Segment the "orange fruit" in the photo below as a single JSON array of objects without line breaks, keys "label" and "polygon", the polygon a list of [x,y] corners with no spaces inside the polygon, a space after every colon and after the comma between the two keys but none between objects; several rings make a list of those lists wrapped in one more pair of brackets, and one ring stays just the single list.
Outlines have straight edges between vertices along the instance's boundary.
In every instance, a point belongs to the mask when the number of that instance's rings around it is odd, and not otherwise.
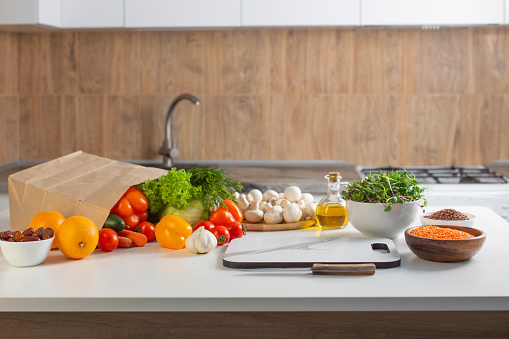
[{"label": "orange fruit", "polygon": [[73,216],[68,218],[60,225],[57,240],[58,247],[63,254],[72,259],[80,259],[84,258],[92,253],[98,245],[99,233],[96,224],[88,218],[81,216]]},{"label": "orange fruit", "polygon": [[28,227],[36,230],[41,227],[48,228],[52,228],[54,232],[55,236],[52,244],[51,249],[56,249],[57,246],[56,238],[60,225],[64,222],[65,218],[61,213],[54,211],[43,211],[35,215],[31,220]]}]

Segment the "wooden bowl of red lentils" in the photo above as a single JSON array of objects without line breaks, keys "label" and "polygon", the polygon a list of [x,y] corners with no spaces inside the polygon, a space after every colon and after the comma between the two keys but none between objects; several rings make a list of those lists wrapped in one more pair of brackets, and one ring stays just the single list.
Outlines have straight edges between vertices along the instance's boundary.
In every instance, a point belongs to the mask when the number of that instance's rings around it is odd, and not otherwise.
[{"label": "wooden bowl of red lentils", "polygon": [[409,228],[404,233],[407,245],[414,254],[423,259],[431,261],[442,262],[461,262],[469,259],[479,252],[485,242],[486,234],[484,231],[471,227],[450,225],[426,225]]}]

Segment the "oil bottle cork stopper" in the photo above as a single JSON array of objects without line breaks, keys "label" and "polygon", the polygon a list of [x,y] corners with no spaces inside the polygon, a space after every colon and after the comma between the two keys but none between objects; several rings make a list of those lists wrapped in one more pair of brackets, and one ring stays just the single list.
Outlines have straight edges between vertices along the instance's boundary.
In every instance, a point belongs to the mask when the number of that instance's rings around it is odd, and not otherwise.
[{"label": "oil bottle cork stopper", "polygon": [[338,181],[341,177],[340,176],[340,172],[329,172],[329,181],[332,182]]}]

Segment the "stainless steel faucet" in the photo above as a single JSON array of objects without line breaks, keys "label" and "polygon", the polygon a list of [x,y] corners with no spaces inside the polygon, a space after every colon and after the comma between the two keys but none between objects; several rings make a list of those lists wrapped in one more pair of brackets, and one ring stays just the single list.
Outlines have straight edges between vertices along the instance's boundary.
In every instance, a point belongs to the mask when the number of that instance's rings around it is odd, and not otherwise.
[{"label": "stainless steel faucet", "polygon": [[179,156],[179,150],[175,147],[176,139],[172,144],[171,133],[171,118],[174,110],[176,106],[180,101],[185,99],[190,101],[196,105],[196,106],[200,106],[200,102],[195,96],[188,94],[181,94],[174,99],[170,106],[169,110],[167,114],[166,123],[165,139],[162,146],[159,150],[159,154],[163,155],[163,166],[168,167],[172,167],[172,159]]}]

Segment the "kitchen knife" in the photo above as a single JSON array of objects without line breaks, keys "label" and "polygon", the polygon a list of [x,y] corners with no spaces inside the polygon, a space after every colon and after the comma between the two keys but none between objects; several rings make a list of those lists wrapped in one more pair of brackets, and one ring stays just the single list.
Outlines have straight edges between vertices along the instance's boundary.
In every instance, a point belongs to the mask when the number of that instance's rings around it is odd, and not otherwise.
[{"label": "kitchen knife", "polygon": [[306,267],[302,268],[292,267],[286,268],[282,267],[274,268],[260,268],[244,269],[241,271],[247,271],[255,273],[265,272],[266,273],[288,273],[299,272],[308,273],[310,272],[314,275],[335,275],[344,276],[367,275],[374,275],[376,267],[374,264],[324,264],[316,263],[311,267]]}]

